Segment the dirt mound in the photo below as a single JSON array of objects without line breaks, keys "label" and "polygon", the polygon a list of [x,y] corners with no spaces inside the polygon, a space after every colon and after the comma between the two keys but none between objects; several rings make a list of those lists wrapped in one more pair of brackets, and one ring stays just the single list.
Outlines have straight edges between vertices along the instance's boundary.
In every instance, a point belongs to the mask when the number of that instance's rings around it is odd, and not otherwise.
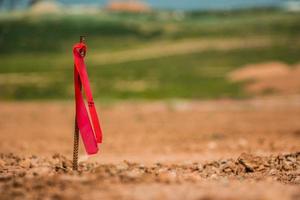
[{"label": "dirt mound", "polygon": [[290,67],[285,64],[277,62],[268,62],[270,63],[265,63],[252,65],[248,65],[229,74],[229,79],[232,81],[247,81],[246,88],[250,93],[259,94],[271,93],[288,94],[296,94],[300,92],[300,64],[293,67]]},{"label": "dirt mound", "polygon": [[276,77],[288,74],[290,73],[290,69],[286,64],[278,62],[268,62],[270,63],[255,64],[247,65],[242,68],[235,71],[230,74],[230,79],[235,81],[252,80],[259,80],[268,78],[272,77]]},{"label": "dirt mound", "polygon": [[[42,194],[46,197],[54,197],[58,195],[68,195],[68,197],[75,197],[76,191],[84,184],[88,185],[119,184],[139,184],[146,183],[175,184],[189,182],[193,183],[202,182],[208,180],[220,180],[224,178],[231,180],[259,180],[270,179],[287,184],[300,184],[300,152],[290,154],[265,156],[257,156],[250,154],[242,154],[236,159],[231,159],[221,160],[204,163],[181,164],[183,165],[157,163],[147,166],[142,164],[129,162],[125,161],[119,164],[108,164],[102,165],[98,163],[80,163],[79,171],[75,172],[71,170],[72,162],[65,157],[57,154],[49,158],[40,158],[35,156],[27,157],[20,157],[13,154],[0,154],[0,199],[23,198],[33,198]],[[68,189],[65,193],[59,190],[65,190]]]}]

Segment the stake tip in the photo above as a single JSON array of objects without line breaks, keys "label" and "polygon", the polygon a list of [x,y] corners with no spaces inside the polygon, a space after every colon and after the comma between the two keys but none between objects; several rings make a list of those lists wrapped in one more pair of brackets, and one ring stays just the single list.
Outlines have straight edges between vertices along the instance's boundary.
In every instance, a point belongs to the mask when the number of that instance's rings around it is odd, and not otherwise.
[{"label": "stake tip", "polygon": [[82,35],[80,37],[80,43],[86,42],[85,41],[86,36]]}]

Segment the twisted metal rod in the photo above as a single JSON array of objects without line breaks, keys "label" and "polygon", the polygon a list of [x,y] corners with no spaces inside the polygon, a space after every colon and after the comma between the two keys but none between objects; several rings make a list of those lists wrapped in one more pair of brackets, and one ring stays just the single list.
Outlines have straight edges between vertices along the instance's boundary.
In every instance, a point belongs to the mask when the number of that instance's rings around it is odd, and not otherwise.
[{"label": "twisted metal rod", "polygon": [[[78,169],[78,160],[79,144],[79,128],[77,122],[77,118],[75,114],[75,120],[74,124],[75,122],[74,133],[74,138],[73,155],[73,170],[77,171]],[[80,36],[80,43],[84,43],[85,41],[85,36]],[[79,79],[80,85],[80,91],[82,88],[80,77],[76,77]],[[85,56],[86,52],[79,52],[83,57]]]},{"label": "twisted metal rod", "polygon": [[75,115],[75,120],[74,135],[74,139],[73,154],[73,170],[78,170],[78,160],[79,144],[79,130],[76,118],[76,117]]}]

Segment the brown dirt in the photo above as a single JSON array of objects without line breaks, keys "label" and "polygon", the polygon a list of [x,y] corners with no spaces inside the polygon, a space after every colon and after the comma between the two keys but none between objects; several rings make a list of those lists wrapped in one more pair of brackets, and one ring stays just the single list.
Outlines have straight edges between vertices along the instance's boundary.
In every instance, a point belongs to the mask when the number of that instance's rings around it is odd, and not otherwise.
[{"label": "brown dirt", "polygon": [[166,103],[160,102],[148,103],[138,102],[101,105],[100,110],[105,136],[100,154],[92,157],[80,156],[80,170],[74,173],[71,169],[73,122],[73,102],[20,102],[16,103],[0,102],[0,199],[204,199],[290,199],[295,200],[300,198],[300,122],[300,96],[285,96],[283,97],[268,97],[242,101],[226,100],[194,102],[185,102],[175,101]]},{"label": "brown dirt", "polygon": [[277,62],[267,62],[269,63],[254,64],[248,65],[229,74],[229,79],[233,81],[247,81],[246,88],[247,91],[253,94],[300,94],[300,64],[295,66],[291,67],[283,63]]}]

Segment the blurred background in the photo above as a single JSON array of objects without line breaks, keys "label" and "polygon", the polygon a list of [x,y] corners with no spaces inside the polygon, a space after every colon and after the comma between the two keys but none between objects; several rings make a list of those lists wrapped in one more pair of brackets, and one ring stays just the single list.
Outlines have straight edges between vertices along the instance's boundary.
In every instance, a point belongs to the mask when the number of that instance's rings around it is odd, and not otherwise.
[{"label": "blurred background", "polygon": [[[108,161],[122,159],[122,156],[134,156],[138,161],[144,158],[150,159],[145,154],[158,155],[167,160],[187,158],[186,153],[191,157],[192,153],[214,157],[231,155],[246,151],[276,152],[293,151],[299,147],[299,119],[300,65],[299,61],[300,43],[300,1],[270,0],[230,0],[203,1],[195,0],[178,1],[172,0],[162,1],[114,0],[110,1],[98,0],[82,1],[54,0],[1,0],[0,29],[0,126],[1,135],[0,151],[44,154],[60,152],[70,155],[74,120],[73,60],[72,46],[79,41],[79,35],[87,35],[88,53],[86,59],[92,89],[103,125],[105,140],[102,150]],[[155,155],[152,160],[160,160]]]},{"label": "blurred background", "polygon": [[0,0],[0,100],[73,99],[73,74],[72,45],[79,41],[79,35],[86,35],[89,49],[87,58],[88,70],[96,100],[107,101],[129,99],[198,99],[246,98],[257,95],[282,94],[294,94],[299,92],[298,67],[300,44],[300,1],[292,0],[218,0],[214,1],[204,0],[188,0],[184,1],[168,0],[163,1],[153,0],[143,1],[130,0]]},{"label": "blurred background", "polygon": [[[37,199],[42,197],[53,199],[82,199],[100,197],[96,199],[287,199],[299,200],[300,99],[300,0],[0,0],[0,199]],[[104,134],[104,141],[100,148],[100,153],[88,159],[81,143],[79,161],[96,161],[102,164],[121,163],[120,165],[110,165],[106,168],[91,168],[95,176],[85,176],[90,172],[70,176],[60,172],[66,168],[54,166],[58,174],[49,173],[41,156],[56,159],[58,153],[72,159],[74,126],[73,45],[79,42],[79,35],[85,35],[88,48],[86,62],[93,93]],[[154,183],[138,178],[145,163],[157,169]],[[130,162],[142,163],[136,173]],[[18,158],[22,155],[31,155],[25,163]],[[30,159],[42,168],[31,168]],[[191,168],[178,168],[182,162]],[[237,167],[237,163],[245,169],[245,174]],[[271,155],[275,155],[267,158],[254,156]],[[281,156],[286,153],[295,153],[287,156]],[[204,178],[195,176],[204,173]],[[206,165],[200,163],[214,161]],[[170,163],[166,167],[160,163]],[[102,193],[112,198],[105,198]],[[184,183],[177,180],[188,180]]]}]

